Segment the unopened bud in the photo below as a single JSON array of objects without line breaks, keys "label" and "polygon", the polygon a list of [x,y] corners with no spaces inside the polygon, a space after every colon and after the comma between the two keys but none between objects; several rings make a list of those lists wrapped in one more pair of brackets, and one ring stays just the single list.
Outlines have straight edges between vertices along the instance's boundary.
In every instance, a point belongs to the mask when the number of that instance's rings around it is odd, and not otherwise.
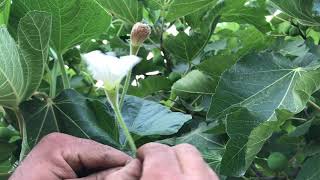
[{"label": "unopened bud", "polygon": [[151,29],[149,25],[139,22],[133,26],[131,33],[131,42],[132,46],[141,46],[145,40],[149,37],[151,33]]}]

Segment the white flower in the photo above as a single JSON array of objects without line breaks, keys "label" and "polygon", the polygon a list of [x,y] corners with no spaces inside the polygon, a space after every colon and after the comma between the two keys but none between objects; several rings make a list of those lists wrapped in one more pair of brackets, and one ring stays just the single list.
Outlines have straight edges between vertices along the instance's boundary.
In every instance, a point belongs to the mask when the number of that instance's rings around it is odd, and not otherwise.
[{"label": "white flower", "polygon": [[107,55],[99,51],[94,51],[83,55],[84,60],[86,61],[88,65],[88,69],[96,80],[101,81],[104,83],[104,87],[108,90],[112,90],[116,88],[121,82],[122,80],[128,73],[133,67],[141,61],[141,58],[132,55],[128,56],[124,56],[119,58],[113,56]]}]

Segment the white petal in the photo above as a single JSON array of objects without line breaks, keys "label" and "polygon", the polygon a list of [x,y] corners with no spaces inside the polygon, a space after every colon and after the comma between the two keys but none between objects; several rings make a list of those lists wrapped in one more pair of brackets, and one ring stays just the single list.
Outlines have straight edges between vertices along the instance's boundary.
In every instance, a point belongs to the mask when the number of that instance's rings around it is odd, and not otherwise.
[{"label": "white petal", "polygon": [[136,56],[130,55],[132,56],[126,56],[120,57],[120,59],[117,63],[111,70],[111,72],[116,79],[113,80],[119,83],[121,82],[121,81],[128,73],[133,67],[141,61],[141,58],[140,58]]},{"label": "white petal", "polygon": [[139,63],[141,59],[139,57],[135,56],[125,56],[120,58],[120,59],[116,57],[104,54],[102,52],[98,51],[94,51],[84,55],[83,56],[88,65],[88,69],[92,74],[95,79],[103,81],[105,85],[112,86],[109,88],[112,88],[120,83],[121,81],[126,75],[135,65]]}]

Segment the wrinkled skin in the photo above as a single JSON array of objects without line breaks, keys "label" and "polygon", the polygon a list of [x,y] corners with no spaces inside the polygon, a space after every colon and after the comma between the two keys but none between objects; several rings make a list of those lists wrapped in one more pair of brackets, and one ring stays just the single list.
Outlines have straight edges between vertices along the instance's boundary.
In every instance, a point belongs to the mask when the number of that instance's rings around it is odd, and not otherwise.
[{"label": "wrinkled skin", "polygon": [[145,145],[139,149],[138,154],[139,158],[143,163],[143,170],[141,180],[218,180],[217,176],[205,162],[202,158],[200,152],[196,148],[192,146],[187,144],[183,144],[172,147],[160,144],[151,143]]},{"label": "wrinkled skin", "polygon": [[190,145],[179,145],[174,147],[153,143],[147,144],[140,148],[138,152],[138,159],[134,159],[120,151],[93,141],[82,139],[59,133],[54,133],[43,138],[37,146],[33,149],[22,163],[16,170],[9,180],[101,180],[219,180],[215,174],[202,159],[200,154],[197,149]]}]

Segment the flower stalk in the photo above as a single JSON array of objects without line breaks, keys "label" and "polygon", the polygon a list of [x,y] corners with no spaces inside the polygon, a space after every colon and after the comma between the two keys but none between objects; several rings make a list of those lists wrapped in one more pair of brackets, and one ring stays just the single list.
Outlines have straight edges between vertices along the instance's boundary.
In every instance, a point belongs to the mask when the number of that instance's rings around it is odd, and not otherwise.
[{"label": "flower stalk", "polygon": [[[138,55],[138,53],[142,45],[146,39],[150,36],[151,32],[151,28],[146,24],[145,24],[138,22],[133,27],[131,33],[130,51],[130,55]],[[130,70],[127,75],[126,78],[123,88],[120,100],[120,108],[122,108],[124,101],[125,95],[127,94],[128,88],[129,88],[132,74],[132,70]]]},{"label": "flower stalk", "polygon": [[137,148],[135,144],[134,140],[128,128],[123,119],[120,108],[119,104],[119,100],[118,96],[119,94],[118,87],[114,88],[116,89],[110,90],[105,90],[105,93],[107,97],[109,102],[113,109],[115,113],[116,119],[118,123],[124,132],[125,135],[128,143],[132,152],[133,156],[135,157],[137,152]]}]

